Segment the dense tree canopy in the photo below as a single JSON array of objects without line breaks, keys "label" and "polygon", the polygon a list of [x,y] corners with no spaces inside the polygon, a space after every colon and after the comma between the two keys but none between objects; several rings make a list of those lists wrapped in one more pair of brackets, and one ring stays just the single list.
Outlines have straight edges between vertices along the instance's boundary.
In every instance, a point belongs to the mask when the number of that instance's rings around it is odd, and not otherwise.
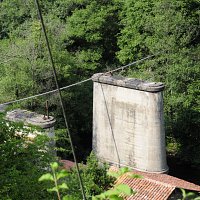
[{"label": "dense tree canopy", "polygon": [[[122,73],[127,76],[156,81],[161,81],[165,83],[166,87],[164,94],[165,104],[166,131],[168,144],[173,143],[177,144],[176,152],[181,158],[194,163],[200,163],[200,145],[199,120],[200,104],[199,99],[200,77],[200,58],[199,54],[200,46],[199,18],[200,12],[200,0],[123,0],[46,0],[41,2],[45,21],[58,73],[60,86],[64,86],[89,77],[94,73],[103,71],[141,58],[153,54],[157,54],[154,58],[142,64],[133,67]],[[0,66],[0,101],[3,102],[49,90],[55,87],[51,71],[44,39],[34,3],[34,1],[12,0],[14,1],[5,0],[0,2],[0,55],[1,59]],[[76,144],[82,148],[81,152],[88,151],[91,144],[92,110],[92,83],[85,84],[63,92],[71,128],[76,139]],[[56,94],[46,97],[28,101],[22,104],[32,109],[43,110],[43,102],[47,97],[50,101],[50,108],[57,116],[60,126],[62,127],[61,113],[59,109]]]}]

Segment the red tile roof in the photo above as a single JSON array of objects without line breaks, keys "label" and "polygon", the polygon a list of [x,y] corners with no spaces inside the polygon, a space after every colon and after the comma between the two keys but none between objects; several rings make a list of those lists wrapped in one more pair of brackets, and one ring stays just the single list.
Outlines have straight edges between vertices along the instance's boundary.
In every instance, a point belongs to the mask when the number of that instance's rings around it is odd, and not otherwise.
[{"label": "red tile roof", "polygon": [[167,174],[159,174],[143,172],[140,172],[136,170],[134,170],[133,173],[139,174],[147,178],[158,181],[164,183],[166,183],[172,186],[175,186],[177,188],[183,188],[189,190],[197,191],[200,192],[200,186],[190,182],[174,177]]},{"label": "red tile roof", "polygon": [[130,186],[135,192],[136,190],[136,194],[130,196],[123,199],[130,200],[166,200],[171,194],[174,191],[175,187],[165,183],[161,184],[160,182],[146,178],[129,178],[131,177],[127,174],[125,174],[120,178],[119,178],[116,184],[123,183],[124,183]]},{"label": "red tile roof", "polygon": [[69,170],[76,165],[75,164],[75,163],[71,161],[67,160],[60,160],[60,163],[62,163],[64,168],[68,170]]},{"label": "red tile roof", "polygon": [[[126,174],[125,174],[117,180],[116,184],[123,183],[128,184],[133,190],[137,192],[136,194],[125,198],[127,200],[141,200],[145,199],[150,200],[167,200],[168,198],[176,188],[183,188],[189,190],[198,191],[199,193],[200,189],[200,186],[183,180],[166,174],[157,174],[153,173],[141,172],[136,170],[132,170],[134,171],[128,173],[143,175],[143,178],[130,178],[130,177],[127,172]],[[112,167],[111,166],[110,171],[116,171],[117,169],[116,167]]]}]

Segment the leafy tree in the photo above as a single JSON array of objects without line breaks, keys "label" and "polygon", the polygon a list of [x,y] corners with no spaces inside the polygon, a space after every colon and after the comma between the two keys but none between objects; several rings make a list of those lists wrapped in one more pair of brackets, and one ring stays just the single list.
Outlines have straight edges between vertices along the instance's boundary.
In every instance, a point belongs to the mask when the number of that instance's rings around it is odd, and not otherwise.
[{"label": "leafy tree", "polygon": [[[59,83],[61,87],[84,79],[89,77],[94,73],[104,69],[109,64],[114,64],[115,59],[114,56],[117,49],[116,36],[119,30],[117,22],[118,18],[117,6],[111,1],[99,1],[95,0],[91,1],[69,1],[55,0],[53,1],[45,1],[41,2],[43,14],[58,73]],[[2,26],[7,27],[6,33],[8,38],[0,41],[0,53],[3,62],[2,67],[1,79],[0,84],[1,102],[28,96],[55,88],[43,35],[38,19],[36,10],[31,2],[26,3],[30,6],[22,5],[22,0],[15,0],[16,7],[24,17],[23,20],[17,20],[12,25],[12,5],[5,1],[0,4],[4,9],[10,12],[1,15],[0,19],[7,18],[7,24]],[[77,145],[81,150],[78,152],[84,152],[84,148],[89,153],[91,149],[92,111],[92,83],[87,83],[62,93],[64,98],[71,129]],[[59,124],[59,128],[63,128],[64,126],[58,100],[55,94],[44,98],[40,98],[24,102],[23,106],[42,112],[45,99],[48,98],[50,103],[50,109],[58,120]],[[15,11],[16,19],[18,19],[19,13]]]},{"label": "leafy tree", "polygon": [[[56,192],[58,200],[64,199],[62,200],[78,200],[82,198],[82,194],[80,190],[79,180],[77,176],[77,172],[75,168],[71,169],[73,170],[67,171],[64,169],[60,169],[58,163],[55,162],[50,164],[52,172],[50,173],[43,174],[39,179],[39,181],[46,181],[51,182],[53,187],[47,189],[47,191],[52,192]],[[80,168],[80,172],[83,182],[85,193],[87,199],[92,199],[92,196],[103,192],[107,189],[113,184],[115,179],[108,175],[107,174],[107,169],[108,169],[106,165],[100,166],[97,159],[93,153],[91,153],[87,161],[87,165],[81,165]],[[119,187],[117,190],[119,195],[120,190],[122,192]],[[126,190],[128,186],[125,186]],[[130,189],[129,187],[129,191],[133,191]]]},{"label": "leafy tree", "polygon": [[[87,159],[86,165],[84,165],[80,166],[82,180],[83,180],[84,189],[86,194],[86,199],[90,199],[95,195],[99,194],[103,192],[113,185],[115,179],[107,174],[108,166],[104,165],[100,166],[96,157],[92,152],[89,157]],[[82,198],[78,179],[76,170],[74,168],[70,173],[68,177],[67,176],[66,181],[70,189],[69,193],[68,194],[72,196],[76,199],[80,199]]]},{"label": "leafy tree", "polygon": [[[177,0],[173,1],[165,0],[123,0],[93,0],[89,1],[83,0],[46,0],[40,2],[52,49],[58,74],[60,87],[88,78],[94,73],[110,69],[119,64],[124,64],[151,54],[157,54],[154,58],[127,71],[124,75],[148,80],[165,82],[166,88],[164,94],[165,102],[166,130],[168,138],[172,138],[180,148],[177,152],[181,158],[193,162],[199,163],[200,142],[199,127],[199,89],[200,85],[199,78],[199,17],[200,4],[198,0]],[[5,0],[0,2],[0,54],[1,58],[0,69],[0,102],[18,98],[46,91],[55,87],[41,28],[33,1],[16,0],[12,1]],[[63,92],[64,101],[74,138],[80,151],[89,153],[91,148],[92,116],[92,83],[88,82]],[[48,97],[50,104],[50,111],[56,116],[60,128],[64,128],[59,102],[56,95],[49,96],[25,102],[23,106],[43,112],[44,102]],[[85,153],[80,154],[80,158],[85,157]]]},{"label": "leafy tree", "polygon": [[[118,23],[116,23],[118,19],[118,7],[111,1],[100,1],[94,0],[92,1],[56,1],[54,5],[55,7],[54,11],[58,17],[64,25],[64,30],[62,35],[59,39],[59,51],[55,51],[56,56],[55,57],[59,67],[59,81],[61,86],[79,81],[89,77],[93,74],[106,68],[108,64],[112,65],[116,62],[115,53],[117,49],[116,37],[115,36],[119,30]],[[92,83],[85,83],[84,85],[80,85],[63,93],[70,123],[70,127],[73,133],[74,140],[79,149],[78,153],[82,157],[89,153],[91,149],[92,115]],[[81,152],[86,152],[82,156]]]},{"label": "leafy tree", "polygon": [[47,138],[41,135],[36,136],[32,141],[29,136],[36,134],[34,128],[27,128],[23,127],[23,124],[17,124],[9,122],[3,120],[1,115],[0,124],[0,169],[1,167],[0,176],[0,199],[14,199],[18,200],[23,199],[49,199],[49,193],[45,192],[46,184],[38,183],[38,178],[44,173],[49,170],[47,168],[48,164],[52,159],[46,149],[45,143],[47,142]]}]

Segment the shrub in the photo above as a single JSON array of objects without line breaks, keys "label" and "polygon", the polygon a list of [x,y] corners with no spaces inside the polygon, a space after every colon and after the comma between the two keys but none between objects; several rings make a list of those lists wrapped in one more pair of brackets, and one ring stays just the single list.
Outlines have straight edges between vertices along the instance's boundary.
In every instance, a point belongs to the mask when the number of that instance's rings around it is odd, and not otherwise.
[{"label": "shrub", "polygon": [[16,123],[12,123],[4,120],[2,116],[0,118],[0,169],[0,199],[14,199],[12,200],[32,199],[36,200],[43,199],[50,199],[48,194],[44,188],[47,187],[46,183],[38,183],[38,178],[49,169],[45,168],[52,159],[46,149],[45,144],[47,142],[47,138],[43,135],[38,135],[32,140],[27,139],[28,134],[34,134],[35,128],[25,128],[22,124]]},{"label": "shrub", "polygon": [[[82,165],[80,166],[81,176],[82,178],[87,199],[92,199],[92,196],[102,193],[113,185],[115,179],[107,174],[108,167],[106,164],[100,165],[96,157],[92,152],[88,158],[87,157],[87,161],[86,165]],[[82,196],[80,189],[79,181],[77,175],[76,169],[72,169],[71,173],[69,173],[69,175],[66,179],[67,186],[71,189],[67,192],[74,197],[74,199],[81,200]]]}]

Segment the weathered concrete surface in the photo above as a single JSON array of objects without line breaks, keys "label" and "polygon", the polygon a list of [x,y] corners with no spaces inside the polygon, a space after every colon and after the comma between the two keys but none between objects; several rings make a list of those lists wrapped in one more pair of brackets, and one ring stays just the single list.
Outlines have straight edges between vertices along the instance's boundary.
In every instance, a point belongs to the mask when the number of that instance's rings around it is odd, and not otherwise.
[{"label": "weathered concrete surface", "polygon": [[[17,109],[7,112],[6,117],[7,120],[17,122],[22,122],[27,125],[32,125],[40,127],[44,129],[47,136],[52,140],[47,144],[52,148],[56,147],[55,146],[55,142],[54,140],[55,138],[54,125],[56,121],[52,116],[49,116],[49,118],[44,118],[44,116],[40,114],[26,110],[18,109]],[[53,152],[54,156],[56,154],[54,150]]]},{"label": "weathered concrete surface", "polygon": [[50,128],[53,127],[56,121],[51,115],[49,118],[44,118],[44,116],[40,114],[26,110],[18,109],[16,109],[8,112],[7,111],[6,118],[7,119],[11,121],[18,122],[24,122],[26,124],[30,124],[36,126],[38,126],[44,129]]},{"label": "weathered concrete surface", "polygon": [[163,90],[164,88],[164,84],[159,82],[149,82],[142,80],[133,78],[129,78],[113,76],[104,75],[103,73],[98,73],[94,75],[93,74],[92,80],[95,82],[104,83],[106,84],[118,86],[128,88],[144,91],[154,92],[158,92]]},{"label": "weathered concrete surface", "polygon": [[122,166],[128,166],[143,171],[162,173],[167,171],[168,169],[166,162],[165,140],[165,136],[163,114],[163,100],[161,91],[163,91],[164,85],[160,83],[150,83],[134,79],[127,79],[123,78],[121,79],[110,76],[103,76],[102,74],[98,74],[93,77],[94,84],[93,109],[93,150],[99,158],[105,161]]}]

